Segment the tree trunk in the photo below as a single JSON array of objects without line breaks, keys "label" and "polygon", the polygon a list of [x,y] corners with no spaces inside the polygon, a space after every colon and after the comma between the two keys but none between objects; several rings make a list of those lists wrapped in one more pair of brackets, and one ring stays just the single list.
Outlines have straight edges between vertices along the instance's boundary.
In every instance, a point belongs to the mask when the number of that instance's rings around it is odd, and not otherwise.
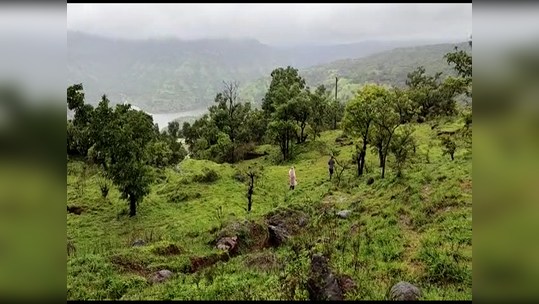
[{"label": "tree trunk", "polygon": [[381,169],[384,165],[384,159],[383,152],[381,147],[380,146],[378,150],[379,156],[379,166]]},{"label": "tree trunk", "polygon": [[454,159],[454,155],[452,152],[450,155],[452,162]]},{"label": "tree trunk", "polygon": [[385,170],[386,166],[385,161],[385,156],[383,156],[382,161],[382,173],[381,178],[383,179],[385,176]]},{"label": "tree trunk", "polygon": [[361,174],[361,157],[359,154],[356,158],[357,168],[357,175],[360,176]]},{"label": "tree trunk", "polygon": [[132,217],[136,215],[136,200],[135,196],[134,196],[130,194],[129,196],[130,206],[130,214],[129,212],[130,217]]},{"label": "tree trunk", "polygon": [[366,154],[363,150],[360,154],[360,167],[359,172],[358,172],[360,176],[362,175],[364,171],[365,159]]}]

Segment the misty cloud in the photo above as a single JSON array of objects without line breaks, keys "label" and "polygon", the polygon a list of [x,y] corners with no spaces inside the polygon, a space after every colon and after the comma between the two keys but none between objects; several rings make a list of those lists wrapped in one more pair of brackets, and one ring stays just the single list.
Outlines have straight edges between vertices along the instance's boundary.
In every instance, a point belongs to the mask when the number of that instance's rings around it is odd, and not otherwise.
[{"label": "misty cloud", "polygon": [[177,37],[183,39],[222,38],[253,38],[268,44],[347,43],[373,39],[389,39],[394,40],[425,39],[464,40],[472,30],[472,3],[468,4],[67,4],[67,29],[112,37],[135,39],[166,37]]}]

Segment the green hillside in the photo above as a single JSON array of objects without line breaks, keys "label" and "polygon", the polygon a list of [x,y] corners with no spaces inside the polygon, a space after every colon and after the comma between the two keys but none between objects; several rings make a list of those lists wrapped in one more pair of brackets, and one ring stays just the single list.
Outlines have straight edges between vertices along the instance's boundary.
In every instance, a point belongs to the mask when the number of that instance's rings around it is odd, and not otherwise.
[{"label": "green hillside", "polygon": [[[356,90],[366,83],[386,84],[396,86],[404,86],[408,73],[423,65],[428,73],[441,72],[445,75],[455,75],[454,70],[448,65],[443,56],[458,46],[460,49],[469,50],[468,43],[464,42],[459,44],[441,44],[401,48],[379,53],[362,58],[341,60],[300,70],[300,75],[305,78],[307,84],[313,87],[323,84],[334,91],[335,85],[335,75],[339,76],[338,97],[345,100],[352,96]],[[270,84],[271,78],[267,76],[247,85],[242,89],[242,96],[244,100],[257,103],[261,101]]]},{"label": "green hillside", "polygon": [[[368,152],[367,175],[357,179],[353,169],[346,171],[339,187],[327,180],[327,155],[321,147],[327,145],[337,150],[340,158],[351,157],[353,147],[335,143],[340,131],[326,131],[319,140],[299,147],[298,156],[288,164],[273,165],[271,159],[277,147],[261,146],[270,156],[231,165],[199,160],[184,160],[177,169],[157,171],[159,182],[155,184],[134,218],[128,218],[125,201],[119,199],[119,191],[113,187],[107,198],[101,198],[99,170],[89,166],[83,173],[83,164],[77,161],[68,162],[67,191],[67,236],[76,252],[67,258],[67,300],[109,299],[142,300],[308,300],[306,288],[311,253],[322,252],[331,257],[329,264],[339,281],[346,280],[345,300],[385,300],[392,285],[404,279],[421,288],[423,300],[472,300],[472,166],[471,151],[459,149],[453,161],[442,153],[437,132],[454,130],[462,125],[462,121],[450,121],[433,129],[427,124],[418,125],[415,134],[419,145],[411,167],[406,172],[404,179],[395,179],[393,174],[381,180],[376,155]],[[264,167],[264,176],[256,187],[252,213],[246,214],[245,185],[237,178],[237,172],[255,162]],[[268,223],[289,229],[290,239],[280,246],[268,244]],[[216,248],[215,241],[224,236],[238,236],[239,251],[230,257]],[[296,167],[298,186],[293,192],[288,190],[288,169],[291,164]],[[173,273],[173,277],[162,283],[150,283],[156,271],[167,269]],[[197,182],[196,175],[204,174],[205,170],[213,170],[219,178],[211,183]],[[344,210],[351,210],[349,217],[341,220],[335,213]],[[366,179],[374,177],[374,184],[366,185]]]},{"label": "green hillside", "polygon": [[183,41],[177,39],[132,41],[107,38],[67,31],[67,85],[83,83],[88,102],[95,105],[105,93],[115,103],[128,102],[150,113],[167,113],[202,109],[213,103],[215,95],[222,90],[223,81],[238,81],[242,86],[271,73],[274,68],[290,65],[301,68],[348,58],[359,58],[398,47],[425,44],[425,41],[382,42],[372,41],[339,45],[285,48],[278,48],[266,45],[254,40],[237,40],[215,39]]}]

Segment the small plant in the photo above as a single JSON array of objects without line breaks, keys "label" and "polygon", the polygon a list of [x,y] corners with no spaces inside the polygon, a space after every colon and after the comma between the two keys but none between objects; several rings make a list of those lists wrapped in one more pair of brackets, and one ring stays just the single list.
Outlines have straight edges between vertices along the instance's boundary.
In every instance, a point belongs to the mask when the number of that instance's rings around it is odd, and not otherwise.
[{"label": "small plant", "polygon": [[449,136],[445,136],[441,138],[441,141],[443,149],[443,155],[450,155],[452,162],[454,159],[454,153],[456,152],[457,146],[455,141]]},{"label": "small plant", "polygon": [[219,229],[222,230],[223,228],[223,210],[222,206],[217,207],[219,208],[215,208],[214,214],[214,218],[218,223],[219,221]]},{"label": "small plant", "polygon": [[98,183],[101,193],[102,197],[105,198],[107,197],[111,186],[111,184],[105,177],[101,177],[98,181]]},{"label": "small plant", "polygon": [[76,248],[70,240],[68,238],[67,243],[67,255],[70,256],[75,254],[76,252]]}]

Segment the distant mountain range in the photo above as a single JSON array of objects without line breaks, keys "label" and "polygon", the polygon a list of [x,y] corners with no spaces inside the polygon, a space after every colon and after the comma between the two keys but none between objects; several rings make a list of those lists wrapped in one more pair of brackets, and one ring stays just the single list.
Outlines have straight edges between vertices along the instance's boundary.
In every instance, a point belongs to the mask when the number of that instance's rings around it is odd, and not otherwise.
[{"label": "distant mountain range", "polygon": [[[345,100],[353,96],[354,92],[366,83],[386,84],[396,86],[404,86],[408,74],[420,66],[424,66],[427,73],[442,72],[444,76],[456,74],[452,67],[447,64],[444,55],[454,50],[455,46],[466,51],[471,52],[467,42],[451,43],[399,48],[382,52],[361,58],[340,60],[299,70],[300,75],[305,78],[307,84],[313,88],[321,84],[334,91],[335,86],[335,77],[339,76],[338,89],[338,99]],[[253,82],[244,87],[241,95],[244,100],[252,102],[259,103],[267,90],[272,78],[268,75]]]},{"label": "distant mountain range", "polygon": [[[395,50],[396,54],[407,54],[402,63],[398,57],[387,60],[375,57],[376,66],[370,65],[367,56],[399,48],[417,46],[435,43],[435,41],[370,41],[339,45],[294,47],[286,48],[269,46],[250,39],[237,40],[215,39],[184,41],[177,39],[155,40],[124,40],[108,38],[67,31],[67,85],[83,83],[88,103],[97,104],[102,94],[107,94],[112,103],[128,102],[148,112],[155,113],[166,113],[193,110],[205,108],[212,103],[216,93],[222,90],[222,81],[238,81],[242,89],[242,95],[250,101],[258,102],[268,76],[273,69],[290,65],[303,70],[309,82],[327,82],[332,70],[337,69],[347,80],[361,82],[369,79],[376,73],[400,79],[407,66],[425,60],[421,47],[406,52]],[[360,71],[344,67],[359,64]],[[440,51],[447,49],[451,49],[451,45],[440,46]],[[398,63],[395,68],[387,69],[393,63]]]}]

